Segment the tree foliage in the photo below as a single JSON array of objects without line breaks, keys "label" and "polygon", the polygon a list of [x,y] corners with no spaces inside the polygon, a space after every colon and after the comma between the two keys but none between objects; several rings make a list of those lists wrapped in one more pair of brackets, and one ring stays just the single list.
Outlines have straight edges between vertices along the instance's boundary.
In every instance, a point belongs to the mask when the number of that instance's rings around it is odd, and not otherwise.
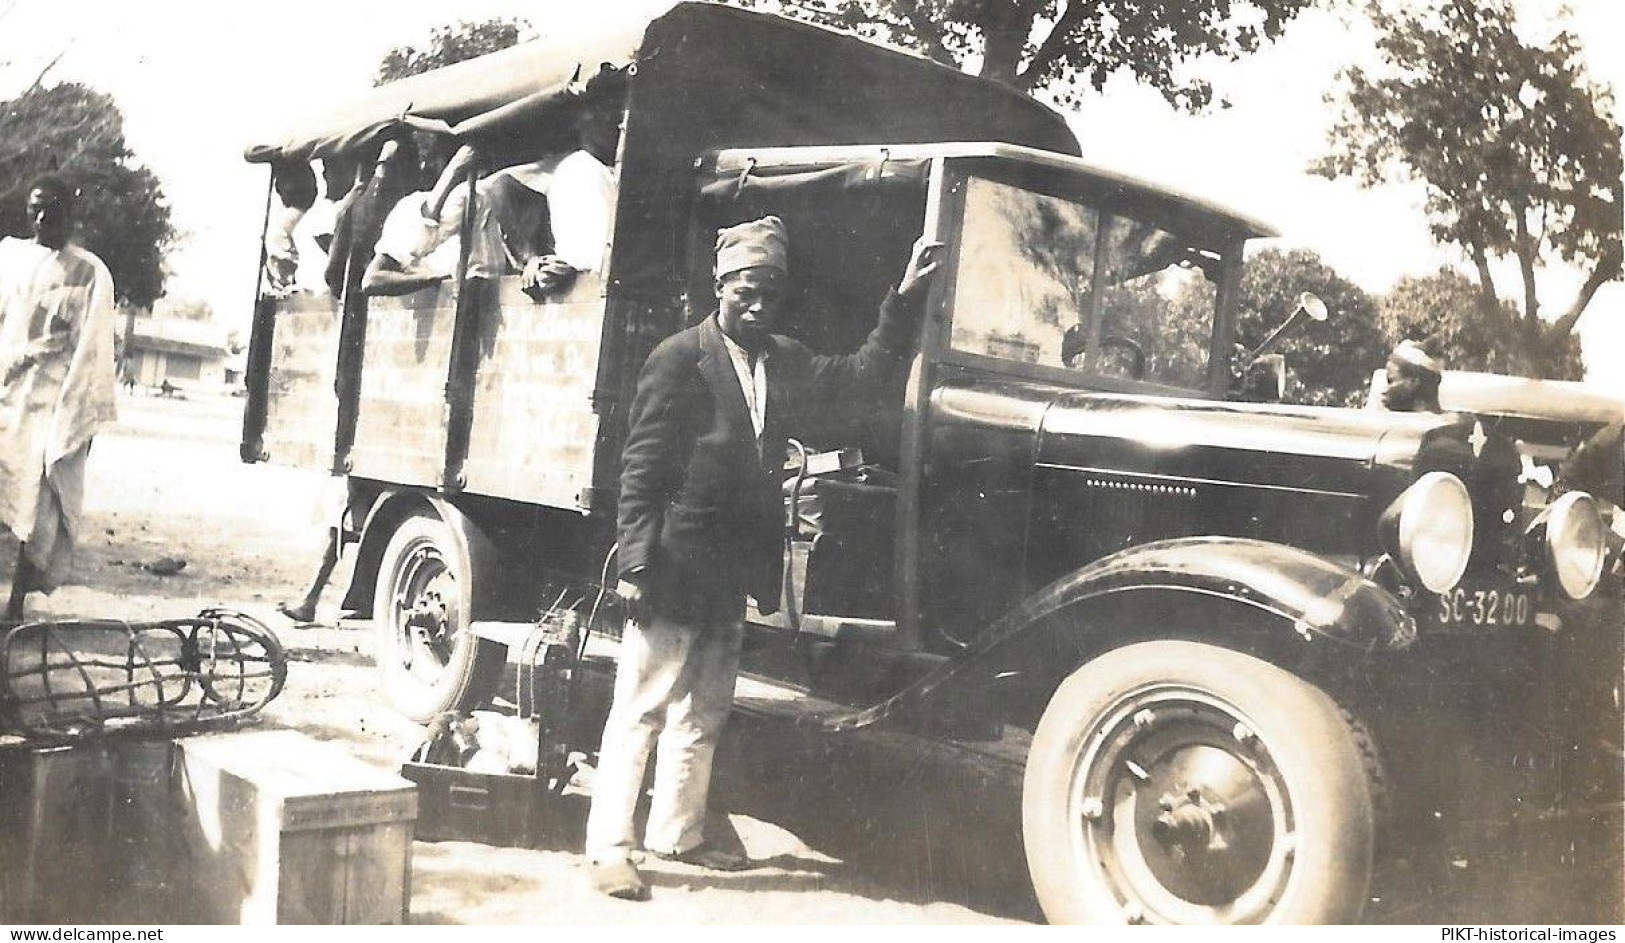
[{"label": "tree foliage", "polygon": [[1547,337],[1556,328],[1543,322],[1525,323],[1511,304],[1503,301],[1494,311],[1485,311],[1477,285],[1468,277],[1448,267],[1430,275],[1401,278],[1384,296],[1374,298],[1335,271],[1311,251],[1268,249],[1248,259],[1239,291],[1237,341],[1246,349],[1254,348],[1294,309],[1299,292],[1310,291],[1326,302],[1331,317],[1325,322],[1299,325],[1280,346],[1292,370],[1288,400],[1319,405],[1357,405],[1364,401],[1372,372],[1383,365],[1390,350],[1403,339],[1418,342],[1449,369],[1579,380],[1582,370],[1578,339],[1569,333],[1560,338]]},{"label": "tree foliage", "polygon": [[1571,333],[1549,338],[1556,329],[1542,322],[1524,322],[1511,304],[1503,300],[1492,310],[1481,304],[1478,286],[1462,273],[1446,268],[1429,275],[1402,278],[1381,300],[1378,311],[1383,334],[1391,344],[1406,339],[1417,341],[1451,369],[1564,379],[1580,379],[1583,374],[1578,339]]},{"label": "tree foliage", "polygon": [[175,237],[168,205],[158,178],[137,161],[126,143],[122,114],[112,97],[77,83],[62,83],[48,88],[35,85],[11,100],[0,102],[0,231],[13,236],[29,232],[25,209],[28,187],[39,174],[55,171],[81,190],[79,242],[103,260],[112,273],[119,301],[146,307],[162,294],[165,281],[164,258]]},{"label": "tree foliage", "polygon": [[1044,91],[1066,106],[1076,104],[1085,88],[1101,91],[1110,75],[1125,69],[1177,107],[1195,111],[1210,104],[1213,92],[1208,82],[1180,74],[1182,65],[1199,56],[1215,55],[1234,60],[1279,36],[1287,23],[1312,0],[1002,0],[735,0],[745,6],[772,9],[822,25],[850,30],[865,37],[911,49],[942,63],[962,68],[975,61],[980,75],[1030,93]]},{"label": "tree foliage", "polygon": [[1249,258],[1240,284],[1236,341],[1251,351],[1295,310],[1300,292],[1312,292],[1325,302],[1331,316],[1324,322],[1300,323],[1279,346],[1293,372],[1287,400],[1316,405],[1356,405],[1363,402],[1372,372],[1384,364],[1389,346],[1379,324],[1377,303],[1371,296],[1323,262],[1315,252],[1301,249],[1288,251],[1269,249]]},{"label": "tree foliage", "polygon": [[531,30],[527,21],[498,17],[478,22],[461,21],[454,25],[441,26],[432,31],[428,41],[421,48],[409,45],[394,48],[385,55],[378,68],[375,84],[379,85],[500,50],[517,44]]},{"label": "tree foliage", "polygon": [[[1392,11],[1372,6],[1382,66],[1375,70],[1348,68],[1330,101],[1338,110],[1327,155],[1313,167],[1325,176],[1350,176],[1369,186],[1398,178],[1424,182],[1433,233],[1440,241],[1460,247],[1473,264],[1478,278],[1475,300],[1486,323],[1498,318],[1502,309],[1490,263],[1497,259],[1514,259],[1522,279],[1519,313],[1526,340],[1547,345],[1533,352],[1543,373],[1560,368],[1573,326],[1601,284],[1621,276],[1621,141],[1611,95],[1587,76],[1576,37],[1565,29],[1548,41],[1527,42],[1520,35],[1512,0],[1434,0]],[[1555,258],[1579,266],[1588,273],[1582,288],[1549,329],[1540,328],[1536,281],[1543,264]]]}]

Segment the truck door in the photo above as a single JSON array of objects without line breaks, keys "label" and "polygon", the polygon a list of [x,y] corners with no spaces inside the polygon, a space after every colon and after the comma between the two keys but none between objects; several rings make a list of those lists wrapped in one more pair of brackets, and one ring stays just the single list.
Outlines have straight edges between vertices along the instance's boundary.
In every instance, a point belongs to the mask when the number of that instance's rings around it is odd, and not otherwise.
[{"label": "truck door", "polygon": [[[1012,277],[1015,219],[1058,209],[1022,196],[1026,192],[972,173],[987,161],[938,159],[932,172],[925,231],[948,246],[946,261],[933,286],[919,357],[909,388],[899,520],[900,628],[911,645],[928,649],[956,648],[1020,596],[1023,583],[1024,543],[1035,437],[1049,393],[1010,381],[1005,361],[1032,362],[1058,354],[1059,329],[1050,330],[1064,306],[1039,290],[1060,285],[1041,286]],[[1048,219],[1053,228],[1066,220]]]}]

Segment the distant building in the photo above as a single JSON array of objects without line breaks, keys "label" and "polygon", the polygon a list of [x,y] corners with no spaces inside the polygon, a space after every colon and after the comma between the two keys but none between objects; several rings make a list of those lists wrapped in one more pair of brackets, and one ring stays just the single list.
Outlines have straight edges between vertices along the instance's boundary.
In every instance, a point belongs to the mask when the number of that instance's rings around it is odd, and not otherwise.
[{"label": "distant building", "polygon": [[235,391],[243,388],[246,381],[247,359],[247,348],[239,345],[235,353],[229,353],[223,367],[223,375],[225,384]]},{"label": "distant building", "polygon": [[1028,363],[1038,363],[1042,352],[1041,344],[1018,332],[1010,333],[990,330],[985,336],[984,347],[986,354],[1004,359]]},{"label": "distant building", "polygon": [[[165,381],[182,388],[225,387],[233,382],[227,371],[234,361],[226,343],[226,332],[214,322],[172,317],[139,315],[123,319],[121,333],[128,333],[128,339],[120,345],[123,356],[121,370],[137,384],[152,387],[161,386]],[[240,369],[234,381],[241,382]]]}]

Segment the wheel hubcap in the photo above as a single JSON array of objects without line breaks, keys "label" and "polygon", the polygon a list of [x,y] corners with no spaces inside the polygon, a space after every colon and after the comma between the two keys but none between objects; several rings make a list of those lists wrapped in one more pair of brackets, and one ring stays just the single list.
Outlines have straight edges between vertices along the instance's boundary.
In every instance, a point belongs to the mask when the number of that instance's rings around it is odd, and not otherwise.
[{"label": "wheel hubcap", "polygon": [[1286,786],[1267,749],[1237,708],[1204,691],[1162,688],[1132,695],[1119,703],[1087,741],[1074,775],[1071,804],[1079,861],[1092,872],[1083,878],[1112,889],[1128,922],[1253,922],[1266,916],[1280,897],[1290,874],[1292,811]]},{"label": "wheel hubcap", "polygon": [[1216,820],[1225,812],[1222,804],[1211,801],[1202,788],[1192,788],[1181,798],[1167,793],[1157,801],[1163,811],[1151,825],[1152,836],[1170,853],[1176,853],[1188,859],[1222,853],[1228,849],[1228,843],[1216,827]]},{"label": "wheel hubcap", "polygon": [[450,661],[456,638],[458,621],[457,584],[441,553],[429,543],[410,548],[396,572],[391,616],[395,625],[399,663],[407,672],[431,684]]}]

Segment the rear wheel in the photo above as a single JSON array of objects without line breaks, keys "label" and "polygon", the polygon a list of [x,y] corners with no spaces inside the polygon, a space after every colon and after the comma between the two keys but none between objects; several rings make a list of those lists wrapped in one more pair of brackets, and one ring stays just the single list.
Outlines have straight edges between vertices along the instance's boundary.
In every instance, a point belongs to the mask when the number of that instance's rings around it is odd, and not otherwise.
[{"label": "rear wheel", "polygon": [[470,562],[444,521],[430,515],[417,515],[403,520],[391,537],[380,561],[373,612],[377,648],[376,660],[383,673],[386,696],[395,708],[414,721],[425,722],[444,711],[477,707],[491,695],[499,681],[504,656],[500,646],[474,637],[471,628]]},{"label": "rear wheel", "polygon": [[1058,688],[1036,730],[1023,786],[1024,837],[1029,867],[1043,911],[1052,922],[1163,923],[1346,923],[1358,918],[1369,884],[1375,828],[1369,758],[1356,728],[1326,693],[1277,666],[1231,650],[1194,642],[1163,640],[1116,649],[1081,667]]}]

